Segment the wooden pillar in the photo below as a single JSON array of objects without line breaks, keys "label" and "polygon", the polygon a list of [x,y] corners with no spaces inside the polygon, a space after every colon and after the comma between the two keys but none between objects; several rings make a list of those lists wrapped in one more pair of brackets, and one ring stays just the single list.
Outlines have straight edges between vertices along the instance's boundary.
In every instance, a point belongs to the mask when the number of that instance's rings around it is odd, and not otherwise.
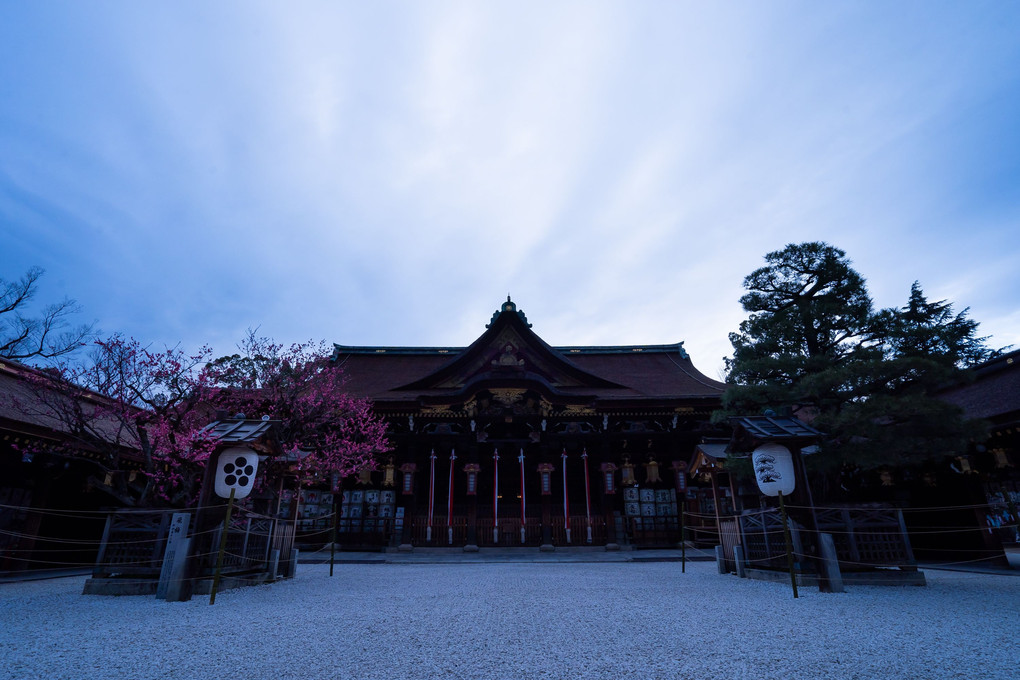
[{"label": "wooden pillar", "polygon": [[606,464],[612,465],[615,470],[615,465],[610,459],[610,445],[606,436],[601,444],[600,459],[603,463],[599,467],[599,483],[598,483],[600,503],[605,519],[606,527],[606,537],[607,541],[606,550],[619,550],[615,519],[613,512],[616,502],[616,493],[610,494],[606,492],[606,482],[605,477],[607,473],[602,466]]},{"label": "wooden pillar", "polygon": [[821,551],[819,526],[804,462],[800,447],[791,443],[790,448],[794,464],[796,487],[790,499],[799,507],[789,513],[804,525],[806,532],[803,550],[807,555],[806,561],[811,563],[814,567],[818,578],[819,590],[823,592],[833,592],[833,586],[828,577]]},{"label": "wooden pillar", "polygon": [[51,477],[43,472],[35,476],[35,485],[32,491],[32,497],[29,505],[31,509],[27,514],[26,518],[19,528],[23,536],[13,543],[16,550],[15,554],[25,557],[12,563],[15,571],[38,569],[40,563],[45,568],[51,566],[46,563],[47,553],[43,552],[41,560],[36,561],[35,548],[45,513],[34,510],[37,508],[41,510],[46,508],[51,485]]},{"label": "wooden pillar", "polygon": [[542,533],[540,551],[553,551],[551,524],[552,475],[555,470],[555,466],[548,462],[548,452],[544,449],[541,454],[542,461],[537,469],[539,474],[539,491],[541,498],[541,511]]},{"label": "wooden pillar", "polygon": [[[399,489],[400,501],[399,505],[404,508],[404,515],[399,547],[400,551],[409,551],[413,549],[414,524],[417,516],[418,497],[417,490],[421,484],[422,470],[415,460],[416,448],[412,445],[407,447],[407,459],[399,468],[402,474]],[[405,480],[405,476],[410,476],[410,481]]]},{"label": "wooden pillar", "polygon": [[743,511],[743,506],[737,491],[737,487],[735,481],[735,476],[729,471],[727,471],[727,475],[729,484],[729,488],[731,492],[731,500],[733,507],[734,513],[739,515]]},{"label": "wooden pillar", "polygon": [[712,487],[716,525],[717,539],[720,545],[722,543],[721,530],[721,519],[720,504],[719,500],[720,496],[717,478],[717,471],[715,465],[713,464],[709,471]]},{"label": "wooden pillar", "polygon": [[[195,519],[184,572],[184,577],[181,587],[177,592],[178,601],[188,601],[192,597],[195,583],[201,573],[204,558],[212,553],[212,532],[225,516],[226,506],[225,502],[220,502],[214,494],[214,485],[216,466],[221,449],[218,447],[210,456],[203,473]],[[296,509],[297,500],[295,496],[292,512]]]},{"label": "wooden pillar", "polygon": [[[478,446],[473,442],[468,449],[467,458],[469,462],[464,468],[465,472],[465,490],[467,502],[467,523],[465,552],[474,552],[478,551],[477,529],[478,477],[481,473],[479,462]],[[474,489],[468,487],[468,477],[472,470],[475,476]]]}]

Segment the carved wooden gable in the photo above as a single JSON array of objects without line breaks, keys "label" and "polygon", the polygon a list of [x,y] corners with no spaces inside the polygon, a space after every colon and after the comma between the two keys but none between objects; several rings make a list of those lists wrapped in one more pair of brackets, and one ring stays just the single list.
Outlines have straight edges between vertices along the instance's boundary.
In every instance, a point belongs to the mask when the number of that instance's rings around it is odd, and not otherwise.
[{"label": "carved wooden gable", "polygon": [[456,357],[433,373],[399,389],[404,390],[444,390],[459,391],[475,383],[508,384],[538,381],[552,388],[616,387],[620,386],[583,370],[545,342],[533,332],[522,312],[509,300],[494,316],[485,333]]}]

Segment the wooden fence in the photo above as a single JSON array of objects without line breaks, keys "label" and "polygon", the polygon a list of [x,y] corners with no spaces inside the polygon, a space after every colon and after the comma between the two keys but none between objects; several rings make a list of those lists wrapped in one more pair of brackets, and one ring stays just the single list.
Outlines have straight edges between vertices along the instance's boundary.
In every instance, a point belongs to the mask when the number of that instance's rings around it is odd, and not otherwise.
[{"label": "wooden fence", "polygon": [[[816,513],[820,532],[832,534],[841,571],[857,571],[880,567],[917,568],[901,512],[898,508],[849,508],[820,509]],[[720,526],[720,536],[728,566],[732,566],[734,545],[742,545],[747,567],[786,568],[786,546],[779,510],[770,509],[761,511],[750,511],[723,519]],[[796,562],[803,561],[806,528],[791,519],[789,524]]]},{"label": "wooden fence", "polygon": [[[117,511],[108,516],[101,545],[93,571],[93,578],[109,578],[126,577],[159,579],[173,510],[161,511]],[[224,573],[255,571],[268,568],[272,551],[279,550],[281,562],[289,560],[294,537],[294,523],[258,515],[235,509],[230,522],[224,558]],[[201,563],[203,572],[211,571],[215,562],[215,555],[205,555]],[[219,546],[223,528],[222,523],[214,530],[211,545]]]}]

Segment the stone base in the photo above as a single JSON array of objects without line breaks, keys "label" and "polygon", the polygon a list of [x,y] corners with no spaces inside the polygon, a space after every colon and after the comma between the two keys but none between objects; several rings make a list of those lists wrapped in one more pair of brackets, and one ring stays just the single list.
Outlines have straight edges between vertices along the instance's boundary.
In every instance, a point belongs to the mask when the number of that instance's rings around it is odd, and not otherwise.
[{"label": "stone base", "polygon": [[607,543],[605,547],[606,552],[607,551],[619,551],[620,549],[620,545],[616,543]]},{"label": "stone base", "polygon": [[[222,576],[217,586],[217,593],[236,588],[252,585],[259,585],[272,582],[276,580],[267,573],[261,572],[240,576]],[[213,578],[207,578],[196,581],[193,595],[210,595],[212,588]]]},{"label": "stone base", "polygon": [[551,544],[543,544],[539,547],[540,552],[551,552],[555,551],[555,547]]},{"label": "stone base", "polygon": [[470,553],[475,553],[479,552],[479,548],[477,545],[469,544],[463,547],[463,552]]},{"label": "stone base", "polygon": [[121,579],[117,578],[90,578],[85,581],[82,595],[111,595],[115,596],[130,595],[155,595],[159,581],[154,579],[150,581]]},{"label": "stone base", "polygon": [[1020,569],[1020,544],[1008,544],[1004,546],[1004,553],[1009,567],[1013,569]]},{"label": "stone base", "polygon": [[408,552],[406,553],[412,552],[414,548],[413,545],[404,543],[406,544],[401,544],[397,547],[398,552]]},{"label": "stone base", "polygon": [[[859,572],[842,572],[842,581],[845,586],[869,585],[898,586],[927,586],[923,572],[917,570],[911,571],[891,568]],[[790,584],[790,576],[788,571],[777,571],[752,568],[746,568],[746,578]],[[795,573],[797,587],[818,587],[817,575],[811,573]]]},{"label": "stone base", "polygon": [[[82,595],[108,595],[119,596],[156,595],[158,579],[143,580],[139,579],[105,578],[88,578],[85,583]],[[217,588],[218,593],[231,589],[251,585],[258,585],[275,582],[276,578],[267,572],[256,573],[233,576],[222,575]],[[211,591],[213,578],[203,578],[196,581],[192,595],[209,595]]]}]

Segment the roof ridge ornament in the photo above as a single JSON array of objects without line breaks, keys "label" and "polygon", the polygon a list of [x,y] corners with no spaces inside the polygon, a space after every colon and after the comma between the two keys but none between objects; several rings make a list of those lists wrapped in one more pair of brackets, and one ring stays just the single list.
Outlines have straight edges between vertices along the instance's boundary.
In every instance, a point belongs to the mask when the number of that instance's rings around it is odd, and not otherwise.
[{"label": "roof ridge ornament", "polygon": [[488,323],[485,327],[489,329],[499,316],[500,314],[508,312],[513,312],[518,315],[527,328],[531,328],[533,326],[528,322],[524,312],[518,310],[516,305],[512,300],[510,295],[508,294],[506,302],[502,304],[501,308],[494,312],[489,324]]}]

